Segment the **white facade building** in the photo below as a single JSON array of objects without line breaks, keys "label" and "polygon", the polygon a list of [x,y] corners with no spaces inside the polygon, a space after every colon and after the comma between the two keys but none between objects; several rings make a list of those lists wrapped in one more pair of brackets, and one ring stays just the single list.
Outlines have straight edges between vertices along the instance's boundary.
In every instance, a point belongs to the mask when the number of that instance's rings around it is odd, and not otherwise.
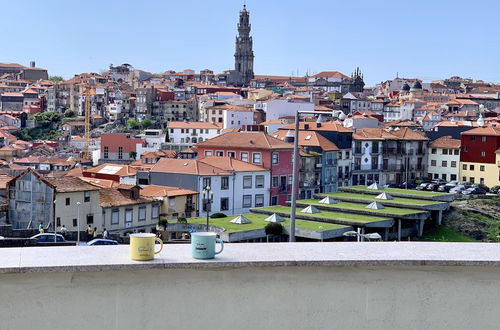
[{"label": "white facade building", "polygon": [[449,136],[444,136],[429,143],[428,164],[428,179],[441,179],[447,181],[453,181],[458,180],[459,176],[460,156],[460,151],[461,141],[458,139],[453,139]]},{"label": "white facade building", "polygon": [[229,129],[240,128],[244,125],[250,125],[254,124],[254,110],[252,109],[245,110],[241,109],[235,109],[228,109],[223,111],[223,129]]},{"label": "white facade building", "polygon": [[194,146],[197,143],[213,138],[221,134],[223,126],[219,123],[199,122],[172,122],[168,122],[168,134],[169,142],[165,143],[170,147],[170,149],[179,151],[186,148]]},{"label": "white facade building", "polygon": [[286,116],[295,116],[296,111],[314,111],[314,105],[313,103],[295,100],[291,98],[278,98],[267,101],[258,101],[254,106],[254,110],[263,110],[266,114],[266,120],[276,120]]}]

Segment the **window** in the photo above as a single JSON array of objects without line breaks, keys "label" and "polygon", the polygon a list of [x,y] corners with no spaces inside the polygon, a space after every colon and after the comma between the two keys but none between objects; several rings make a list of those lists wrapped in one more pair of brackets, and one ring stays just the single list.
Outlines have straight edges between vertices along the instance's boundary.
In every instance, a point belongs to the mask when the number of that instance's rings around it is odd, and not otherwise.
[{"label": "window", "polygon": [[439,179],[439,174],[437,173],[434,174],[434,179]]},{"label": "window", "polygon": [[277,152],[273,152],[272,155],[272,164],[279,164],[279,153]]},{"label": "window", "polygon": [[152,205],[151,213],[152,215],[152,219],[158,219],[159,215],[159,206],[157,205]]},{"label": "window", "polygon": [[273,206],[278,204],[278,196],[272,196],[271,199],[271,205],[273,205]]},{"label": "window", "polygon": [[450,177],[451,182],[452,181],[456,181],[457,179],[457,175],[455,174],[451,174]]},{"label": "window", "polygon": [[68,205],[66,206],[70,205],[70,198],[66,198],[65,201],[65,205]]},{"label": "window", "polygon": [[351,152],[347,151],[345,153],[346,158],[344,159],[349,159],[350,157],[350,153]]},{"label": "window", "polygon": [[123,147],[120,146],[118,149],[118,159],[123,159]]},{"label": "window", "polygon": [[437,153],[437,149],[436,148],[432,148],[432,152],[431,150],[432,154],[436,154]]},{"label": "window", "polygon": [[467,164],[463,164],[463,170],[467,170]]},{"label": "window", "polygon": [[77,227],[78,223],[78,221],[75,217],[73,220],[72,218],[73,227]]},{"label": "window", "polygon": [[481,139],[482,142],[486,142],[486,136],[482,136]]},{"label": "window", "polygon": [[243,179],[243,188],[245,189],[252,188],[252,176],[244,176]]},{"label": "window", "polygon": [[264,195],[262,194],[257,194],[259,195],[255,195],[255,207],[263,207],[264,205]]},{"label": "window", "polygon": [[470,140],[471,138],[471,141],[475,141],[476,139],[476,137],[475,136],[471,136]]},{"label": "window", "polygon": [[456,168],[457,166],[457,162],[455,161],[451,161],[451,166],[452,168]]},{"label": "window", "polygon": [[475,183],[475,178],[474,177],[470,177],[469,182],[471,183]]},{"label": "window", "polygon": [[227,154],[227,156],[232,158],[236,158],[236,153],[233,151],[228,151]]},{"label": "window", "polygon": [[93,214],[87,214],[86,218],[87,224],[93,224],[94,220],[94,218]]},{"label": "window", "polygon": [[459,149],[454,149],[454,155],[459,155]]},{"label": "window", "polygon": [[485,166],[484,165],[480,165],[480,171],[485,171]]},{"label": "window", "polygon": [[279,180],[278,176],[273,176],[272,179],[272,187],[278,187],[278,184]]},{"label": "window", "polygon": [[202,187],[203,189],[207,187],[211,186],[211,178],[209,177],[204,177],[203,179],[203,183]]},{"label": "window", "polygon": [[467,180],[466,176],[463,176],[462,179],[462,181],[466,182]]},{"label": "window", "polygon": [[485,152],[483,151],[481,151],[480,155],[481,153],[481,157],[485,157]]},{"label": "window", "polygon": [[221,177],[221,190],[227,190],[229,186],[229,177]]},{"label": "window", "polygon": [[256,178],[255,187],[258,188],[264,188],[264,176],[262,175],[257,175]]},{"label": "window", "polygon": [[104,149],[104,154],[103,156],[106,160],[109,156],[109,147],[105,146]]},{"label": "window", "polygon": [[442,161],[442,167],[447,167],[447,161]]},{"label": "window", "polygon": [[292,175],[288,175],[288,185],[292,185],[293,183],[293,176]]},{"label": "window", "polygon": [[132,209],[129,208],[125,210],[125,221],[126,225],[128,223],[132,223],[133,219],[133,209]]},{"label": "window", "polygon": [[243,195],[243,206],[241,207],[245,208],[248,208],[252,207],[252,195]]},{"label": "window", "polygon": [[466,146],[464,146],[464,152],[467,152],[468,151],[468,147]]},{"label": "window", "polygon": [[260,164],[261,162],[261,153],[253,153],[252,156],[252,162],[255,164]]},{"label": "window", "polygon": [[219,157],[223,157],[224,156],[224,152],[222,151],[217,151],[216,150],[215,155]]},{"label": "window", "polygon": [[170,208],[171,207],[174,207],[176,203],[176,198],[172,196],[173,197],[169,197],[168,199]]},{"label": "window", "polygon": [[448,149],[442,149],[442,153],[443,155],[447,155],[448,153]]},{"label": "window", "polygon": [[480,184],[484,184],[484,178],[480,178]]},{"label": "window", "polygon": [[208,150],[204,152],[204,155],[207,156],[212,156],[212,151]]},{"label": "window", "polygon": [[441,179],[445,181],[446,181],[446,179],[447,175],[443,173]]},{"label": "window", "polygon": [[90,191],[85,191],[84,194],[84,202],[90,202]]},{"label": "window", "polygon": [[241,161],[248,162],[248,152],[242,152],[241,151],[240,156]]},{"label": "window", "polygon": [[58,217],[56,219],[56,226],[59,226],[57,227],[61,226],[61,219],[62,218]]},{"label": "window", "polygon": [[138,221],[145,221],[146,219],[146,208],[145,206],[141,206],[140,208],[139,206],[138,213]]},{"label": "window", "polygon": [[436,160],[431,160],[431,166],[436,166]]},{"label": "window", "polygon": [[470,165],[469,167],[470,171],[474,171],[475,167],[474,165]]},{"label": "window", "polygon": [[111,219],[111,224],[119,224],[119,209],[114,209],[112,210]]},{"label": "window", "polygon": [[221,198],[220,203],[221,206],[220,207],[221,211],[225,211],[229,210],[229,199],[227,198]]}]

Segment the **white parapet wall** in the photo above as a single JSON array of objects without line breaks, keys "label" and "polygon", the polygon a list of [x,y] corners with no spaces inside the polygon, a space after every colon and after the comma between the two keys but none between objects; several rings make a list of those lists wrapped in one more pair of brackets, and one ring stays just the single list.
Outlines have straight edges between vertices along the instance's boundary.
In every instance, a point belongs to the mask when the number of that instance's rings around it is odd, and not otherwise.
[{"label": "white parapet wall", "polygon": [[473,329],[496,328],[500,321],[498,298],[500,294],[500,244],[468,243],[334,243],[226,244],[224,251],[213,260],[195,260],[191,258],[189,244],[167,245],[153,262],[135,262],[128,259],[128,246],[16,248],[0,249],[0,292],[3,304],[0,309],[1,329],[89,329],[398,329]]}]

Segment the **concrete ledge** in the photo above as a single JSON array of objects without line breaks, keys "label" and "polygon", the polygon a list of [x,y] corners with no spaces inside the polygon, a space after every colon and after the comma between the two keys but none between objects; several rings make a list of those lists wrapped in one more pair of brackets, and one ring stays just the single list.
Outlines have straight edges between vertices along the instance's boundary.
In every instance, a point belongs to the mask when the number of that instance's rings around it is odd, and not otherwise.
[{"label": "concrete ledge", "polygon": [[8,248],[0,250],[0,273],[61,272],[141,270],[152,269],[201,269],[250,267],[331,266],[476,266],[500,266],[500,244],[486,243],[435,243],[413,242],[334,242],[332,243],[270,243],[226,244],[224,251],[213,260],[198,260],[191,258],[190,244],[179,244],[165,245],[164,249],[153,261],[145,262],[133,261],[129,259],[129,247],[125,245],[117,246],[71,247],[44,247]]}]

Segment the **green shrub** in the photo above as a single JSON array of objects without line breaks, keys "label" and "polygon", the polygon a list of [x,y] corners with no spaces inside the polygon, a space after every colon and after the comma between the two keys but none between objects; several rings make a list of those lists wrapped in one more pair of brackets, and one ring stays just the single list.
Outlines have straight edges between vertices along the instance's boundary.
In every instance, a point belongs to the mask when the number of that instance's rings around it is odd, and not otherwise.
[{"label": "green shrub", "polygon": [[223,218],[228,217],[223,213],[215,213],[211,215],[210,218]]},{"label": "green shrub", "polygon": [[166,219],[160,219],[158,222],[158,226],[161,227],[166,228],[168,224],[168,220]]},{"label": "green shrub", "polygon": [[187,219],[184,217],[178,217],[177,222],[178,223],[186,224],[187,223]]},{"label": "green shrub", "polygon": [[269,222],[265,227],[265,231],[266,235],[281,235],[283,232],[283,227],[280,223],[274,222]]}]

